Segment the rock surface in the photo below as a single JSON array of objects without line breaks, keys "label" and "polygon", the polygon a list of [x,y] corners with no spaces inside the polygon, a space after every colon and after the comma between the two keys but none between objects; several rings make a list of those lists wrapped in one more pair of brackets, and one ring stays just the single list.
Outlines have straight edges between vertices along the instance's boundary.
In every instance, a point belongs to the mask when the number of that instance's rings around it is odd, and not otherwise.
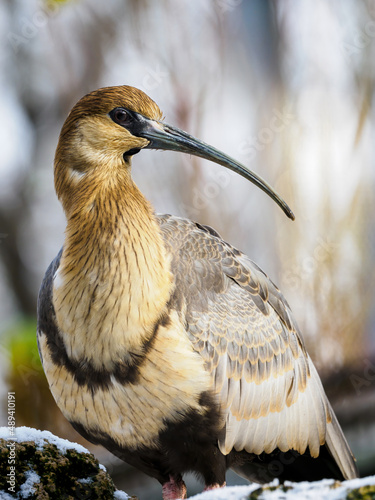
[{"label": "rock surface", "polygon": [[65,500],[85,499],[102,500],[123,500],[132,498],[116,489],[112,480],[104,467],[84,447],[57,437],[47,431],[43,431],[22,427],[11,430],[5,427],[0,427],[0,500],[20,499],[41,500],[53,498]]}]

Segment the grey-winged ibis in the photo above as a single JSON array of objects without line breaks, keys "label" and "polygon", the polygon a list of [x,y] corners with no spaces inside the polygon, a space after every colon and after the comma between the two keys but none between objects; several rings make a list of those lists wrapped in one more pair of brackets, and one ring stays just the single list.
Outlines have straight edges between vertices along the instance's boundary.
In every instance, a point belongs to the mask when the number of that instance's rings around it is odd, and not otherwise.
[{"label": "grey-winged ibis", "polygon": [[190,470],[204,479],[206,489],[224,486],[228,467],[252,481],[263,483],[277,477],[281,480],[314,480],[326,477],[345,479],[357,477],[355,461],[324,391],[287,302],[279,290],[263,271],[245,255],[227,243],[211,228],[184,218],[156,214],[132,180],[131,171],[132,156],[144,149],[173,150],[205,158],[237,172],[261,188],[293,219],[291,210],[266,182],[228,156],[182,131],[163,122],[160,108],[144,92],[128,86],[101,88],[83,97],[72,109],[62,128],[55,157],[55,188],[67,218],[65,243],[47,271],[40,291],[38,307],[38,344],[45,373],[52,393],[61,411],[79,433],[93,443],[99,443],[125,461],[160,481],[165,499],[186,498],[186,488],[181,475]]}]

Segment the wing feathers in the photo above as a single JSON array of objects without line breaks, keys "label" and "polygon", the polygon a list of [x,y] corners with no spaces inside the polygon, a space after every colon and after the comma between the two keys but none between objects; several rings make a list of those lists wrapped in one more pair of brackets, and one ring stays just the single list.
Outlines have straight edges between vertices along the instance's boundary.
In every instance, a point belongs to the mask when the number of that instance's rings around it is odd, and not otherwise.
[{"label": "wing feathers", "polygon": [[221,453],[228,454],[233,449],[257,454],[270,453],[277,448],[283,452],[293,449],[303,454],[308,446],[311,456],[316,457],[325,442],[345,477],[355,477],[355,466],[349,449],[330,407],[315,369],[306,352],[304,344],[287,302],[278,289],[262,270],[247,257],[226,243],[212,230],[183,219],[169,216],[160,216],[161,228],[165,235],[165,243],[170,246],[170,254],[178,256],[171,263],[176,282],[175,303],[184,311],[188,335],[195,349],[203,357],[207,370],[212,374],[213,388],[226,418],[225,428],[218,442]]},{"label": "wing feathers", "polygon": [[245,383],[241,385],[242,390],[237,390],[237,397],[233,381],[229,381],[228,399],[230,403],[227,418],[225,438],[219,443],[220,450],[227,455],[233,447],[238,451],[243,449],[251,453],[259,454],[263,451],[269,453],[277,447],[285,452],[292,448],[303,455],[308,445],[312,456],[318,456],[321,444],[325,442],[327,418],[331,416],[320,387],[320,381],[314,376],[309,378],[306,390],[299,395],[289,407],[280,395],[285,394],[287,385],[293,376],[290,371],[288,378],[284,376],[264,382],[259,385]]}]

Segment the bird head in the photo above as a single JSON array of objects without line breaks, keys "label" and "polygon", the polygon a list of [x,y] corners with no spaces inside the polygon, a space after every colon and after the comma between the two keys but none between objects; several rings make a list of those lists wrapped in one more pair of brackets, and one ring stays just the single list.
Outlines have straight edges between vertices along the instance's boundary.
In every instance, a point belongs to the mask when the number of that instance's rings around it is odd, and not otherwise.
[{"label": "bird head", "polygon": [[272,198],[282,209],[289,218],[294,219],[293,212],[275,191],[261,178],[249,169],[220,151],[177,128],[166,124],[162,120],[162,114],[156,103],[140,90],[129,86],[117,86],[98,89],[85,96],[74,106],[64,124],[60,136],[55,158],[55,184],[57,193],[63,204],[68,192],[70,197],[82,184],[93,186],[121,177],[125,183],[130,180],[131,157],[143,149],[171,150],[198,156],[217,163],[238,173],[256,185]]}]

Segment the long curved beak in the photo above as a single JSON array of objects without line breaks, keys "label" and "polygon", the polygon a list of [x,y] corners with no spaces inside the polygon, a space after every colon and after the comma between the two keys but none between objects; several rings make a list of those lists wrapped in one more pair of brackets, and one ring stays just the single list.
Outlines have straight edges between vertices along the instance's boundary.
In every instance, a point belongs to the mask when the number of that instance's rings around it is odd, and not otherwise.
[{"label": "long curved beak", "polygon": [[267,182],[246,167],[222,152],[188,134],[182,130],[155,120],[149,119],[141,115],[137,114],[138,124],[135,135],[145,138],[151,142],[145,147],[151,149],[169,150],[181,152],[197,156],[212,161],[236,172],[260,188],[277,203],[288,217],[293,220],[295,219],[293,212],[283,199],[279,196]]}]

